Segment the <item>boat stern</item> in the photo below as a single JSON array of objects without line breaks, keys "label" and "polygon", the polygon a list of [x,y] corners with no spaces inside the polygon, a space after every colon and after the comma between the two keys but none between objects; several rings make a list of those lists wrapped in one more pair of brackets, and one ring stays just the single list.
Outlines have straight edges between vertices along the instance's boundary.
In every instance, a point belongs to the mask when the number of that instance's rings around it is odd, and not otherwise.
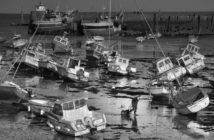
[{"label": "boat stern", "polygon": [[207,107],[208,106],[210,101],[208,96],[205,96],[205,97],[195,102],[191,105],[187,106],[188,110],[193,113],[196,113],[201,110]]}]

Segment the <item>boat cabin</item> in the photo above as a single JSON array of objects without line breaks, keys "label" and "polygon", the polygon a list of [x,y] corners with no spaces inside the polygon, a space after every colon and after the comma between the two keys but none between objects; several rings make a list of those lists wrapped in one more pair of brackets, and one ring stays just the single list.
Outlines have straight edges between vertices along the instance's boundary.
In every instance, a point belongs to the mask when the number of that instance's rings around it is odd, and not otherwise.
[{"label": "boat cabin", "polygon": [[63,35],[63,37],[59,36],[55,36],[54,41],[54,42],[59,43],[65,46],[68,46],[70,42],[67,37],[66,39]]},{"label": "boat cabin", "polygon": [[42,4],[41,3],[40,1],[39,5],[36,6],[36,11],[46,11],[46,7]]},{"label": "boat cabin", "polygon": [[159,74],[163,73],[173,68],[174,66],[169,57],[164,57],[166,58],[163,58],[157,61],[156,64],[157,69]]},{"label": "boat cabin", "polygon": [[198,53],[200,48],[197,46],[191,43],[188,43],[186,47],[182,53],[182,56],[186,54],[186,53],[190,54],[194,54]]},{"label": "boat cabin", "polygon": [[115,65],[119,65],[122,70],[126,70],[126,69],[129,65],[129,59],[121,57],[116,57],[115,64]]},{"label": "boat cabin", "polygon": [[71,57],[70,57],[64,62],[63,66],[65,66],[67,68],[71,68],[75,69],[76,66],[80,67],[81,61],[73,58]]},{"label": "boat cabin", "polygon": [[186,55],[185,55],[181,57],[178,59],[177,60],[178,64],[181,66],[185,67],[190,64],[194,63],[194,61],[190,55],[188,54]]},{"label": "boat cabin", "polygon": [[50,127],[52,127],[58,132],[70,135],[78,136],[86,134],[93,130],[99,131],[100,130],[105,129],[106,125],[106,119],[104,114],[93,111],[89,111],[88,109],[87,102],[87,98],[65,98],[54,103],[52,111],[48,114],[49,124]]}]

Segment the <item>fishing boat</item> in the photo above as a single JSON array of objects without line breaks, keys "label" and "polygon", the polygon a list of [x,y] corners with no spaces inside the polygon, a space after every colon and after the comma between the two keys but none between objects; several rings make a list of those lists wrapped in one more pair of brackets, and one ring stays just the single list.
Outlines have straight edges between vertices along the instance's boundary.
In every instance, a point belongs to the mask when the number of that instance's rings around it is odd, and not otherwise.
[{"label": "fishing boat", "polygon": [[93,61],[95,61],[93,60],[97,61],[101,59],[103,55],[103,51],[106,50],[106,46],[104,44],[104,38],[100,36],[94,36],[93,38],[86,40],[86,59]]},{"label": "fishing boat", "polygon": [[99,20],[94,21],[96,22],[84,22],[82,23],[83,29],[85,34],[100,35],[108,35],[110,31],[111,36],[113,34],[119,33],[117,32],[121,31],[121,26],[118,22],[114,22],[110,19],[102,18]]},{"label": "fishing boat", "polygon": [[189,54],[185,54],[187,55],[181,56],[181,57],[177,59],[177,61],[179,65],[184,67],[185,69],[186,67],[187,73],[192,74],[197,72],[203,69],[204,67],[205,69],[205,66],[204,59],[195,59]]},{"label": "fishing boat", "polygon": [[183,51],[181,57],[177,58],[177,61],[179,65],[185,67],[188,73],[191,74],[195,73],[199,71],[205,67],[204,59],[205,59],[204,55],[200,54],[199,51],[200,48],[194,44],[190,43],[188,43],[186,47]]},{"label": "fishing boat", "polygon": [[36,29],[37,27],[37,33],[40,33],[47,32],[47,33],[59,31],[60,32],[66,29],[67,28],[67,24],[64,24],[62,16],[62,13],[56,10],[57,11],[51,11],[47,9],[44,5],[40,3],[41,4],[37,5],[34,11],[32,11],[30,16],[31,18],[31,23],[29,24],[28,33],[32,34]]},{"label": "fishing boat", "polygon": [[27,39],[23,39],[20,34],[15,34],[13,38],[12,39],[12,43],[11,47],[16,49],[19,48],[17,49],[24,47],[28,42],[28,40]]},{"label": "fishing boat", "polygon": [[25,89],[21,88],[20,86],[15,83],[11,81],[4,81],[4,82],[0,84],[0,100],[7,100],[16,101],[20,101],[20,99],[24,100],[28,100],[30,97],[30,96],[29,92]]},{"label": "fishing boat", "polygon": [[169,88],[169,83],[166,81],[159,81],[156,79],[152,80],[148,85],[148,88],[147,89],[149,94],[153,96],[154,97],[167,97],[168,99],[170,92],[171,94],[171,90]]},{"label": "fishing boat", "polygon": [[64,61],[63,65],[58,65],[57,67],[58,73],[62,78],[70,80],[77,82],[88,82],[89,78],[89,72],[85,71],[85,69],[84,68],[80,66],[81,62],[82,61],[74,58],[74,57],[70,57],[68,58]]},{"label": "fishing boat", "polygon": [[108,72],[110,73],[122,75],[128,75],[126,74],[136,73],[137,69],[136,71],[136,68],[130,66],[129,61],[129,59],[123,57],[117,56],[113,62],[108,63]]},{"label": "fishing boat", "polygon": [[172,81],[177,79],[186,74],[186,69],[184,67],[180,66],[176,66],[175,68],[169,57],[165,57],[163,58],[162,58],[158,60],[157,59],[156,66],[158,71],[157,76],[158,76],[160,80],[167,81]]},{"label": "fishing boat", "polygon": [[142,36],[140,36],[136,38],[137,41],[142,43],[142,42],[146,40],[146,37]]},{"label": "fishing boat", "polygon": [[86,104],[87,100],[86,98],[64,98],[66,99],[59,100],[55,102],[54,103],[53,108],[48,114],[48,125],[56,131],[56,132],[68,135],[75,136],[81,136],[89,133],[93,133],[93,132],[102,130],[106,128],[106,123],[107,123],[105,115],[101,113],[93,111],[89,111],[88,109],[87,102]]},{"label": "fishing boat", "polygon": [[109,7],[109,14],[110,15],[106,16],[104,14],[98,18],[97,18],[93,21],[82,21],[81,25],[82,25],[84,32],[87,36],[87,34],[96,35],[112,35],[120,32],[121,30],[121,25],[120,21],[123,16],[123,11],[121,11],[121,13],[116,16],[114,20],[112,20],[111,15],[111,0],[110,0]]},{"label": "fishing boat", "polygon": [[71,43],[66,36],[66,34],[65,32],[63,36],[55,36],[52,43],[53,43],[53,49],[54,53],[62,53],[71,52],[72,55],[73,51]]},{"label": "fishing boat", "polygon": [[194,36],[196,35],[189,35],[188,37],[188,41],[191,43],[197,43],[198,41],[197,37]]},{"label": "fishing boat", "polygon": [[44,59],[48,57],[45,53],[45,51],[42,47],[42,44],[40,43],[36,44],[34,44],[28,48],[25,48],[25,49],[21,55],[23,56],[15,63],[20,63],[20,62],[25,64],[33,68],[39,69],[39,61],[42,59]]},{"label": "fishing boat", "polygon": [[26,104],[28,112],[30,112],[34,114],[43,116],[47,116],[47,113],[51,111],[53,108],[54,103],[56,100],[46,98],[42,98],[34,97],[30,99],[29,99],[27,104]]},{"label": "fishing boat", "polygon": [[179,91],[174,95],[172,95],[172,104],[176,109],[178,113],[185,115],[192,114],[196,113],[205,108],[209,105],[209,97],[206,93],[202,92],[199,88],[195,87],[190,89],[184,90],[182,89]]}]

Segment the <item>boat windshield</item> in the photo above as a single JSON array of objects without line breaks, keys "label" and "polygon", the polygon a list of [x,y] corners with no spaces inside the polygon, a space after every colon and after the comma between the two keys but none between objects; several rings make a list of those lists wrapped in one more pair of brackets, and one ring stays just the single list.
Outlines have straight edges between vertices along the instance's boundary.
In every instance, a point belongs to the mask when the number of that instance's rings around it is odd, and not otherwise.
[{"label": "boat windshield", "polygon": [[70,62],[68,67],[71,68],[75,68],[75,66],[78,66],[79,61],[78,60],[70,59]]},{"label": "boat windshield", "polygon": [[53,108],[53,113],[60,116],[63,116],[62,107],[60,104],[55,104]]}]

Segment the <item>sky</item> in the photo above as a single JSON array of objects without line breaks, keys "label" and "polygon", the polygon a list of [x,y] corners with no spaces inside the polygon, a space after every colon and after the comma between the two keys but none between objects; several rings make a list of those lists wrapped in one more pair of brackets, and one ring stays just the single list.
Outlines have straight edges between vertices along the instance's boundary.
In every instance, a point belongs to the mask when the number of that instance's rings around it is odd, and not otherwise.
[{"label": "sky", "polygon": [[[138,11],[139,7],[145,11],[183,11],[214,11],[214,0],[111,0],[112,4],[112,11],[120,11],[121,9],[125,11]],[[59,7],[61,11],[76,9],[76,10],[85,12],[90,11],[103,11],[103,9],[109,10],[109,4],[110,0],[0,0],[0,13],[20,13],[21,11],[24,13],[29,13],[30,11],[35,9],[35,5],[36,5],[40,2],[47,6],[50,9],[56,9],[57,5]]]}]

